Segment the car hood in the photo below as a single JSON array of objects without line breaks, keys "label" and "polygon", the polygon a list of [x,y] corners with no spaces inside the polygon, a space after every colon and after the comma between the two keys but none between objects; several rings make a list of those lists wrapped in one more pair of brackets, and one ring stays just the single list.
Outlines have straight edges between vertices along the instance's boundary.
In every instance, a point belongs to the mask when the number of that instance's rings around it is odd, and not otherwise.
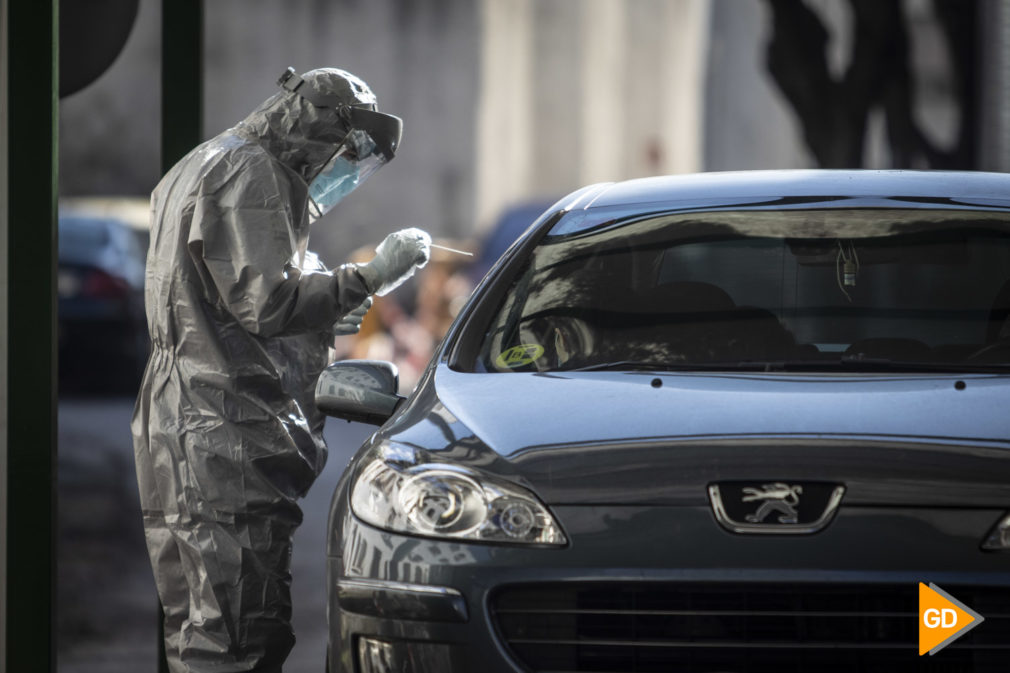
[{"label": "car hood", "polygon": [[[437,395],[449,410],[494,449],[506,456],[535,446],[647,438],[728,435],[854,435],[1008,442],[1010,433],[1010,376],[996,375],[975,376],[850,374],[846,375],[648,373],[638,372],[582,372],[475,374],[459,373],[443,367],[436,374]],[[965,384],[961,391],[955,385],[958,380]]]},{"label": "car hood", "polygon": [[586,372],[484,374],[456,372],[439,365],[413,402],[415,422],[391,424],[401,439],[427,449],[449,451],[449,458],[498,472],[530,486],[548,503],[607,502],[705,503],[705,484],[723,480],[783,479],[837,481],[848,485],[848,503],[961,504],[1010,503],[1010,375],[839,375]]}]

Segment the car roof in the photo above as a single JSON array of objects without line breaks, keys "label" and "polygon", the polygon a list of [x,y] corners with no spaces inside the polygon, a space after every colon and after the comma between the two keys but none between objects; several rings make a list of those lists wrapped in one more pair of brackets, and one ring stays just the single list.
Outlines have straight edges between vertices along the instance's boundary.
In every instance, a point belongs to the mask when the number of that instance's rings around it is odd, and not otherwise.
[{"label": "car roof", "polygon": [[902,201],[913,207],[917,202],[925,205],[942,203],[984,206],[1010,207],[1010,173],[954,171],[869,170],[764,170],[702,173],[644,178],[620,182],[595,185],[571,194],[567,209],[584,209],[651,204],[668,204],[673,207],[728,206],[738,199],[740,205],[754,205],[762,201],[823,202],[835,199],[885,199]]}]

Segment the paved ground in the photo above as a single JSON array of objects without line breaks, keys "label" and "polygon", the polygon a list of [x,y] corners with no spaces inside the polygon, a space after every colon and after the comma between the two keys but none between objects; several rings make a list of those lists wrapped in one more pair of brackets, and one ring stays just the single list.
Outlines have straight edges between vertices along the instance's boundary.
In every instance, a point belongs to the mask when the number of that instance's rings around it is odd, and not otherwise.
[{"label": "paved ground", "polygon": [[[144,673],[156,671],[156,594],[143,541],[133,464],[129,422],[133,405],[132,398],[62,399],[59,404],[59,465],[58,668],[61,673]],[[323,669],[326,637],[325,592],[325,543],[328,506],[336,483],[351,454],[375,427],[329,420],[326,433],[331,452],[328,465],[303,504],[306,519],[296,536],[293,563],[294,625],[298,641],[285,669],[286,673],[320,673]]]}]

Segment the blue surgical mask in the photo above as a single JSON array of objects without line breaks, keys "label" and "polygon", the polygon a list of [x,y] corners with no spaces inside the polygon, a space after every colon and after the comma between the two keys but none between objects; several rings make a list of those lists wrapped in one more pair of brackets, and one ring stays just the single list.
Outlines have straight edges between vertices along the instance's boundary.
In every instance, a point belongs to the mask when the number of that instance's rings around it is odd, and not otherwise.
[{"label": "blue surgical mask", "polygon": [[359,130],[352,130],[338,149],[319,173],[309,184],[309,195],[319,211],[314,215],[317,219],[329,212],[332,208],[352,191],[359,186],[376,170],[386,162],[385,158],[375,151],[375,144],[367,133]]},{"label": "blue surgical mask", "polygon": [[341,200],[358,186],[360,173],[358,162],[349,160],[345,157],[338,154],[309,185],[309,195],[319,208],[320,216],[327,213]]}]

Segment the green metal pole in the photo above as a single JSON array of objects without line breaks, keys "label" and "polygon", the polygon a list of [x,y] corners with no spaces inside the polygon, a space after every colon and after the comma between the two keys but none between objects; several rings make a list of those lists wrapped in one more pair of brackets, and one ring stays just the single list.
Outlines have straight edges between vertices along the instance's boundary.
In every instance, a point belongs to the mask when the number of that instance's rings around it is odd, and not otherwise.
[{"label": "green metal pole", "polygon": [[162,174],[166,173],[172,166],[202,140],[203,90],[203,9],[201,0],[162,0],[162,112],[161,157]]},{"label": "green metal pole", "polygon": [[8,35],[6,59],[8,70],[8,160],[7,263],[8,285],[8,380],[7,433],[8,463],[6,490],[8,519],[7,534],[6,671],[56,671],[54,617],[55,612],[56,414],[56,304],[58,89],[58,0],[28,2],[15,0],[7,3]]},{"label": "green metal pole", "polygon": [[[202,140],[203,90],[203,11],[202,0],[162,0],[162,58],[161,79],[162,91],[161,162],[162,174],[167,173],[173,165]],[[159,652],[158,659],[158,673],[168,673],[164,634],[164,613],[159,604],[158,619]]]}]

